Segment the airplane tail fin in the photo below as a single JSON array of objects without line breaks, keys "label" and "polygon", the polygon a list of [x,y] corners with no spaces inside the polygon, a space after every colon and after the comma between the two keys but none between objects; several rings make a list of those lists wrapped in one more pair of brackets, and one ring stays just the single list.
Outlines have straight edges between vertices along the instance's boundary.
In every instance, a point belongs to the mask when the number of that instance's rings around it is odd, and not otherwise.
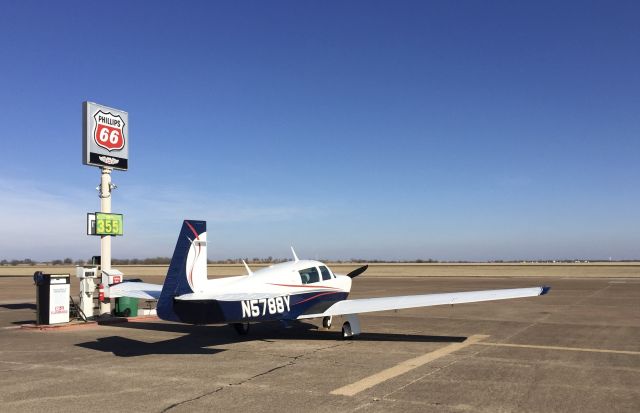
[{"label": "airplane tail fin", "polygon": [[162,319],[172,321],[179,321],[174,309],[174,297],[200,291],[206,282],[207,278],[207,260],[206,221],[185,220],[181,229],[157,306],[157,314]]}]

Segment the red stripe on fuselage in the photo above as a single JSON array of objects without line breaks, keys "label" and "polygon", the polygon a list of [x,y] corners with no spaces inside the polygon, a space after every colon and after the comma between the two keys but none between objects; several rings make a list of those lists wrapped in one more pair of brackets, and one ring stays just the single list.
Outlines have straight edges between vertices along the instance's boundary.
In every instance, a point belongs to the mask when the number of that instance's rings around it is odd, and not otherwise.
[{"label": "red stripe on fuselage", "polygon": [[195,235],[196,239],[199,239],[199,235],[193,226],[187,221],[185,221],[186,224],[193,233]]},{"label": "red stripe on fuselage", "polygon": [[339,292],[323,292],[325,293],[320,293],[308,298],[298,302],[292,305],[297,305],[308,301],[321,296],[328,295],[336,294]]},{"label": "red stripe on fuselage", "polygon": [[[194,260],[194,265],[189,272],[188,281],[189,284],[193,291],[193,286],[192,275],[193,269],[200,253],[200,245],[198,245],[198,250],[196,256]],[[196,238],[194,239],[199,239],[199,235],[193,226],[187,221],[185,221],[185,223],[195,236]]]},{"label": "red stripe on fuselage", "polygon": [[284,284],[270,283],[268,284],[276,286],[293,287],[314,288],[320,288],[331,289],[337,291],[342,291],[338,288],[329,286],[313,285],[294,285]]}]

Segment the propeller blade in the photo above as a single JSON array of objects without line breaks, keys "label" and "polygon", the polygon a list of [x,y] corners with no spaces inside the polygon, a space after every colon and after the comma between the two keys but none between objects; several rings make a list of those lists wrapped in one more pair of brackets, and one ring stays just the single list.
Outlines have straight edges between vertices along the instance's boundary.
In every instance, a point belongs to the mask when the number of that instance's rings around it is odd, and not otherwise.
[{"label": "propeller blade", "polygon": [[354,278],[366,271],[368,267],[368,265],[365,265],[361,267],[348,273],[347,276],[351,278]]}]

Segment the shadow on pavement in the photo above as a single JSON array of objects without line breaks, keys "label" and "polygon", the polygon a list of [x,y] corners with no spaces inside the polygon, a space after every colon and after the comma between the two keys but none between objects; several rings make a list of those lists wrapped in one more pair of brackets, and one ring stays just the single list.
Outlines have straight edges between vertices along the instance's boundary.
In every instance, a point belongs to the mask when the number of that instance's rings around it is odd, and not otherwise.
[{"label": "shadow on pavement", "polygon": [[0,304],[0,308],[3,308],[11,310],[26,310],[24,309],[36,310],[36,304],[34,303],[17,303],[13,304]]},{"label": "shadow on pavement", "polygon": [[16,321],[12,321],[11,324],[18,325],[32,324],[36,324],[37,321],[34,319],[32,320],[28,320]]},{"label": "shadow on pavement", "polygon": [[[7,303],[3,304],[0,304],[0,308],[19,312],[28,310],[34,312],[33,316],[35,317],[36,305],[35,303]],[[6,322],[14,325],[31,324],[35,323],[35,318],[28,320],[18,320],[16,321],[6,320]],[[21,313],[13,313],[8,311],[4,313],[9,317],[7,318],[21,317],[25,317],[30,316],[25,314],[19,315]]]},{"label": "shadow on pavement", "polygon": [[[225,350],[208,348],[244,341],[299,340],[309,340],[342,341],[341,329],[321,330],[316,326],[308,323],[296,323],[285,329],[278,323],[264,323],[252,324],[247,336],[239,336],[232,327],[226,325],[222,326],[198,326],[170,323],[138,322],[128,322],[109,326],[126,329],[183,333],[181,336],[167,340],[149,343],[120,336],[111,336],[98,339],[94,341],[76,344],[80,347],[105,352],[109,352],[120,357],[131,357],[155,354],[214,354]],[[399,342],[421,342],[434,343],[463,342],[467,337],[418,335],[414,334],[368,333],[364,332],[354,340],[368,342],[394,341]]]}]

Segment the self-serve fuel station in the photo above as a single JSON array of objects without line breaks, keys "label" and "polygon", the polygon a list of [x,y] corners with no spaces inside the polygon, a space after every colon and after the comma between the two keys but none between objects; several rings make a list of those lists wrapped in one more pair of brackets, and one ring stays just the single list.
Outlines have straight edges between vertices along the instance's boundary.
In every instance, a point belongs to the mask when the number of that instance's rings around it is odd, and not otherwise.
[{"label": "self-serve fuel station", "polygon": [[[111,238],[124,235],[124,215],[112,212],[111,203],[112,191],[117,188],[111,181],[112,170],[128,171],[129,133],[128,112],[86,101],[82,105],[82,164],[100,168],[101,180],[97,188],[100,201],[100,211],[87,213],[87,235],[100,237],[100,256],[93,257],[91,266],[76,267],[76,276],[80,285],[79,302],[76,307],[80,317],[86,320],[95,318],[94,301],[97,295],[99,303],[98,316],[111,314],[111,301],[109,293],[109,286],[125,281],[123,272],[111,267]],[[37,288],[38,325],[64,323],[69,321],[69,308],[70,298],[69,293],[70,275],[44,274],[38,271],[33,277]]]},{"label": "self-serve fuel station", "polygon": [[111,314],[111,300],[109,292],[110,286],[124,281],[124,274],[111,266],[112,238],[124,235],[124,215],[112,212],[112,193],[117,187],[111,181],[112,170],[128,171],[129,149],[129,119],[126,111],[109,107],[86,101],[82,106],[82,149],[82,164],[100,168],[101,180],[97,189],[100,202],[100,211],[87,213],[87,235],[100,237],[100,260],[90,267],[78,267],[75,272],[80,284],[80,307],[87,318],[93,317],[95,291],[98,290],[99,316]]},{"label": "self-serve fuel station", "polygon": [[129,154],[129,121],[128,112],[87,101],[82,103],[82,164],[100,168],[100,183],[97,188],[100,205],[100,211],[86,213],[87,235],[100,237],[100,256],[93,256],[91,266],[76,266],[76,277],[79,282],[79,299],[77,303],[70,296],[70,274],[45,274],[39,271],[34,274],[34,283],[36,287],[37,317],[37,326],[69,323],[71,310],[76,310],[79,318],[86,321],[95,318],[95,299],[98,298],[98,316],[111,315],[111,306],[110,287],[124,281],[124,274],[117,269],[111,267],[111,248],[112,238],[124,235],[124,215],[112,212],[112,193],[116,187],[111,180],[111,175],[114,170],[127,171]]}]

